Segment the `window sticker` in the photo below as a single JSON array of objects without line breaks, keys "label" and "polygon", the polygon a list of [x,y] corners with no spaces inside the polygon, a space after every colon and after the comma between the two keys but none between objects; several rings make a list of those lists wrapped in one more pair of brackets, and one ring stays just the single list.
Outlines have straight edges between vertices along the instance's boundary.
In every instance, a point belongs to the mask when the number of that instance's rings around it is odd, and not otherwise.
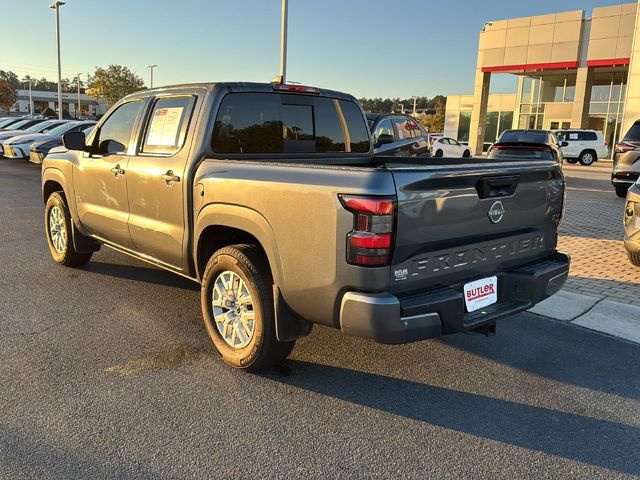
[{"label": "window sticker", "polygon": [[578,140],[578,133],[570,133],[569,135],[569,139],[572,140]]},{"label": "window sticker", "polygon": [[162,146],[177,146],[178,138],[178,131],[180,126],[180,122],[184,108],[182,107],[166,108],[156,109],[153,115],[146,143],[147,145]]}]

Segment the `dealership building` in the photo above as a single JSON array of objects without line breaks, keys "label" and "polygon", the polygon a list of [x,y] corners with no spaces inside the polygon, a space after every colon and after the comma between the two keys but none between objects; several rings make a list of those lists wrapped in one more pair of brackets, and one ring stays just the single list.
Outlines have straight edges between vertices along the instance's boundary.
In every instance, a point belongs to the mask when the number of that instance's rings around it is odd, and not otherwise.
[{"label": "dealership building", "polygon": [[[585,128],[602,131],[609,146],[614,145],[636,119],[640,119],[640,26],[638,2],[593,9],[590,16],[581,10],[529,17],[486,22],[480,36],[473,95],[447,96],[445,124],[445,135],[468,142],[475,154],[479,154],[504,130],[510,128],[542,129]],[[517,92],[510,94],[490,94],[492,76],[505,74],[518,76]]]}]

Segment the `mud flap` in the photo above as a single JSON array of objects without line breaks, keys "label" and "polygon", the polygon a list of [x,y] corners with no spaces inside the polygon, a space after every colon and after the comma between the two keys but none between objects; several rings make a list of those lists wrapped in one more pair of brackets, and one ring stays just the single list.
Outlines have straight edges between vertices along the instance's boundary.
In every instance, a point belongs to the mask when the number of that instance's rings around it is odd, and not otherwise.
[{"label": "mud flap", "polygon": [[279,342],[283,342],[292,341],[306,336],[311,332],[313,324],[299,317],[294,313],[290,309],[282,297],[277,286],[273,284],[273,293],[276,331],[276,336]]},{"label": "mud flap", "polygon": [[72,237],[74,248],[78,253],[90,253],[99,251],[101,247],[101,244],[91,238],[85,236],[80,233],[77,228],[74,222],[72,220]]}]

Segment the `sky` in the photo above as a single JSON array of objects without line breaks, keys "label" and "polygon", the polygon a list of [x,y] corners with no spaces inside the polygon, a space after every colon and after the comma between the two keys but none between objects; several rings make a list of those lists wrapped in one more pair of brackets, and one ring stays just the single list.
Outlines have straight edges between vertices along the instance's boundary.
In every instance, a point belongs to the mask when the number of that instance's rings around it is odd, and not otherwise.
[{"label": "sky", "polygon": [[[472,93],[479,33],[485,21],[583,9],[589,17],[592,8],[623,3],[619,0],[449,0],[438,2],[425,0],[289,0],[289,37],[287,79],[299,83],[348,92],[358,97],[407,98],[411,96],[427,96]],[[281,0],[67,0],[60,12],[62,75],[71,78],[83,71],[82,79],[97,66],[124,64],[149,83],[147,64],[157,64],[154,74],[154,86],[203,81],[247,81],[268,82],[279,72]],[[53,0],[0,0],[3,21],[0,45],[0,69],[55,81],[57,73],[54,11],[47,7]],[[514,76],[500,75],[492,79],[492,92],[514,92]]]}]

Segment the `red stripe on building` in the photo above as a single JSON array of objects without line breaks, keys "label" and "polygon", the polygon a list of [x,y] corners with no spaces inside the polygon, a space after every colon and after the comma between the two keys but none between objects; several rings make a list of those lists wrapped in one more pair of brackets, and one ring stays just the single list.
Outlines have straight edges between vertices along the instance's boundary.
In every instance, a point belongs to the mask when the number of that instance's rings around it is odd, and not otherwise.
[{"label": "red stripe on building", "polygon": [[580,65],[578,61],[573,61],[569,62],[560,62],[546,63],[530,64],[512,65],[496,66],[482,67],[482,72],[495,72],[518,71],[543,70],[548,69],[557,69],[576,68]]},{"label": "red stripe on building", "polygon": [[587,66],[592,67],[611,66],[624,65],[628,65],[630,62],[630,58],[618,58],[614,59],[587,60]]}]

